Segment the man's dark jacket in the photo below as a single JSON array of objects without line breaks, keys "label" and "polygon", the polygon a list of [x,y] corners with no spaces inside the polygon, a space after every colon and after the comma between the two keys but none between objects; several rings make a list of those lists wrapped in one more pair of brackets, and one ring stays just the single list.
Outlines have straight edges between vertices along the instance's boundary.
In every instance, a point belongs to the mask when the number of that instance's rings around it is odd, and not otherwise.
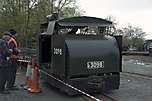
[{"label": "man's dark jacket", "polygon": [[2,39],[0,39],[0,68],[5,67],[9,66],[8,65],[8,61],[7,58],[11,53],[9,49],[6,41]]}]

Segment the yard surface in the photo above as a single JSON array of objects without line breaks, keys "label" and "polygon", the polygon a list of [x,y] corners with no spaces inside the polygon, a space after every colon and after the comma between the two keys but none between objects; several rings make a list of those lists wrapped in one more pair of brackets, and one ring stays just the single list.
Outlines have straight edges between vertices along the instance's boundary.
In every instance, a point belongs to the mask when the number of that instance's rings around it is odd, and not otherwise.
[{"label": "yard surface", "polygon": [[[123,72],[121,74],[121,82],[120,89],[118,90],[111,91],[107,93],[106,94],[111,96],[117,100],[120,101],[152,101],[152,78],[142,78],[142,76],[135,75],[129,74],[126,75],[124,72],[128,72],[141,74],[148,75],[152,76],[152,57],[148,56],[123,56],[123,62],[122,60],[123,68]],[[29,91],[24,90],[22,86],[20,85],[24,84],[25,80],[25,73],[20,71],[17,75],[16,84],[19,88],[19,90],[15,91],[11,91],[11,94],[7,95],[0,95],[0,101],[88,101],[84,98],[85,97],[80,95],[76,96],[70,97],[47,84],[42,81],[44,80],[41,80],[41,88],[42,92],[37,94],[33,94],[28,92]],[[97,97],[102,100],[107,101],[111,101],[99,95]]]}]

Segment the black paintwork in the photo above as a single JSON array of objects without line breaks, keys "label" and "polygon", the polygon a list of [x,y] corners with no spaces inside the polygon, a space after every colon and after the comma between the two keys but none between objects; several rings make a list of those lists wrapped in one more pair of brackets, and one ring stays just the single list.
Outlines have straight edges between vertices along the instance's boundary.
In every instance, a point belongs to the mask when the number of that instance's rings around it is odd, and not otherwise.
[{"label": "black paintwork", "polygon": [[[66,27],[73,26],[71,27],[82,26],[87,26],[91,25],[98,26],[112,26],[112,22],[102,19],[90,17],[86,17],[82,16],[84,17],[75,17],[58,20],[54,23],[55,27],[53,26],[55,28],[52,34],[46,32],[45,34],[40,34],[39,45],[40,63],[43,68],[42,69],[46,71],[50,74],[61,80],[70,84],[80,89],[88,92],[101,91],[101,89],[111,89],[118,89],[119,87],[120,82],[121,62],[121,50],[122,38],[118,36],[114,36],[92,35],[61,35],[58,33],[56,33],[59,27]],[[89,61],[104,61],[104,68],[100,68],[88,69],[87,66],[87,62],[91,62]],[[50,77],[48,77],[47,81],[52,85],[66,92],[70,91],[62,84]],[[45,65],[48,64],[47,66]]]}]

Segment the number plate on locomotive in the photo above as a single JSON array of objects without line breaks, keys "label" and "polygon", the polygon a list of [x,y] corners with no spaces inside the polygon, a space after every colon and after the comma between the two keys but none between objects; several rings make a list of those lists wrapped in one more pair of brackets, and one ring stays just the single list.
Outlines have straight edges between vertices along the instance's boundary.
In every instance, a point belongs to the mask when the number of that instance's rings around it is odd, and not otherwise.
[{"label": "number plate on locomotive", "polygon": [[104,68],[104,61],[89,61],[91,62],[87,62],[87,69],[93,69]]}]

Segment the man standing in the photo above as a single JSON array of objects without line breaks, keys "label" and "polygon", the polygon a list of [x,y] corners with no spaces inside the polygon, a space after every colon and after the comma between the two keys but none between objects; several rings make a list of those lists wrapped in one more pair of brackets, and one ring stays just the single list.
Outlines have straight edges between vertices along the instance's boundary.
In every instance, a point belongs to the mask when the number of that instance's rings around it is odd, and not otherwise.
[{"label": "man standing", "polygon": [[9,73],[7,82],[7,86],[6,86],[8,90],[14,90],[18,89],[14,86],[16,77],[17,65],[17,56],[19,52],[19,51],[15,37],[16,33],[16,31],[12,29],[10,30],[9,31],[8,37],[9,35],[10,37],[8,40],[8,45],[10,50],[11,48],[13,52],[12,53],[10,57],[9,72],[7,73]]},{"label": "man standing", "polygon": [[8,63],[9,65],[8,61],[8,58],[12,51],[10,50],[9,50],[7,42],[4,38],[4,35],[2,40],[1,38],[0,41],[0,94],[9,94],[9,93],[6,89],[5,91],[5,86],[8,74],[8,68],[9,70]]}]

